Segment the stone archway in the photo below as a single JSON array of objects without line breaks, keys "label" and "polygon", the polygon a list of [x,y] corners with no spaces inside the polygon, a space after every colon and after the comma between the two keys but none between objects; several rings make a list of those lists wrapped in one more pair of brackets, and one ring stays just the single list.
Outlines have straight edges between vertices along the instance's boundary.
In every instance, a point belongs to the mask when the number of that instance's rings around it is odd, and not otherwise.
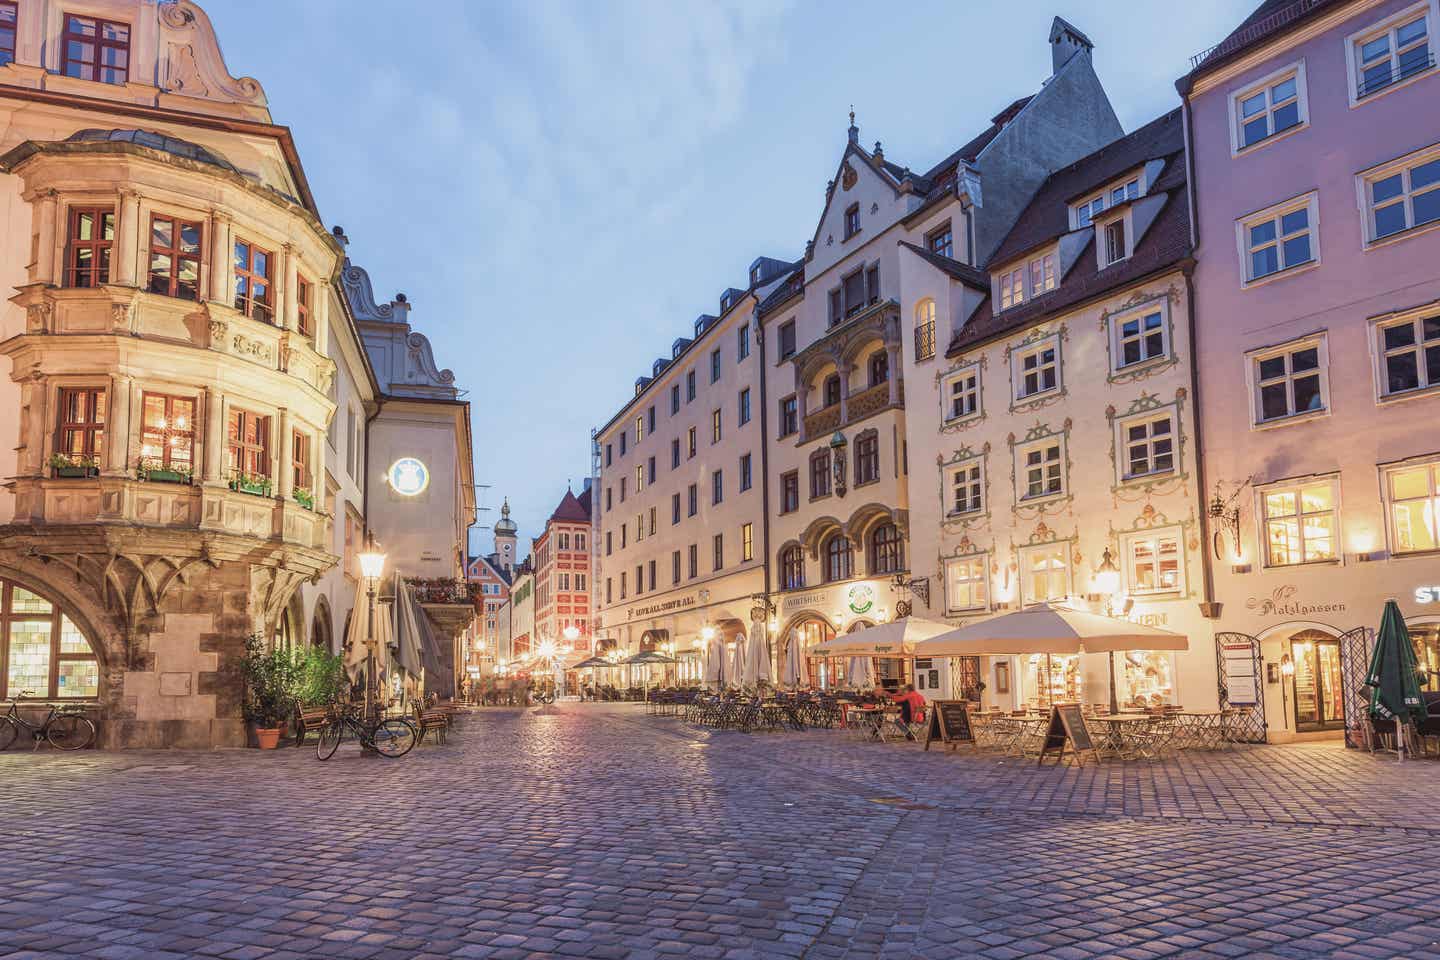
[{"label": "stone archway", "polygon": [[335,649],[334,644],[333,617],[328,599],[323,593],[318,599],[313,615],[309,638],[310,645],[323,650],[328,653],[333,653]]}]

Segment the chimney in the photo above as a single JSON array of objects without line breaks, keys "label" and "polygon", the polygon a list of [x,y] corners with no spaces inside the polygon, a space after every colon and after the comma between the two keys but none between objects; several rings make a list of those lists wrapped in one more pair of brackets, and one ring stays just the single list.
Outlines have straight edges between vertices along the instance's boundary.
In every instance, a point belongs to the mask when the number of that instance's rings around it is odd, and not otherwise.
[{"label": "chimney", "polygon": [[392,315],[394,322],[408,324],[408,316],[410,308],[406,294],[398,291],[391,305],[393,310]]},{"label": "chimney", "polygon": [[1057,74],[1061,69],[1074,55],[1082,50],[1088,52],[1093,50],[1093,44],[1079,29],[1070,24],[1058,15],[1053,21],[1049,39],[1052,49],[1052,75]]}]

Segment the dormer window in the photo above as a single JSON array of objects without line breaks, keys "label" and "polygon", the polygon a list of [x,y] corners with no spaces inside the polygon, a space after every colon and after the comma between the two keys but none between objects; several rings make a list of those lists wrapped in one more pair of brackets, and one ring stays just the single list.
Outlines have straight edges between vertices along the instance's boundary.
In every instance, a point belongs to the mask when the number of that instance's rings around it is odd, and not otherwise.
[{"label": "dormer window", "polygon": [[128,80],[130,28],[127,24],[90,17],[84,17],[66,14],[62,41],[62,72],[67,76],[123,86]]},{"label": "dormer window", "polygon": [[722,311],[728,311],[732,303],[732,295],[727,292],[721,297],[721,305]]},{"label": "dormer window", "polygon": [[858,203],[850,206],[845,210],[844,217],[844,230],[843,239],[848,240],[860,231],[859,208]]},{"label": "dormer window", "polygon": [[1047,254],[1031,261],[1029,267],[1030,284],[1032,297],[1054,289],[1057,285],[1056,270],[1056,259],[1054,254]]},{"label": "dormer window", "polygon": [[752,285],[755,285],[759,283],[761,278],[761,267],[757,265],[758,266],[752,267],[750,276]]},{"label": "dormer window", "polygon": [[1081,229],[1089,225],[1105,210],[1138,197],[1141,192],[1141,178],[1137,176],[1113,184],[1081,202],[1072,208],[1074,229]]},{"label": "dormer window", "polygon": [[1110,265],[1128,257],[1125,219],[1122,215],[1106,224],[1103,229],[1103,247],[1104,265]]},{"label": "dormer window", "polygon": [[1024,301],[1024,271],[1021,267],[1000,276],[999,283],[999,301],[1001,310],[1016,306]]},{"label": "dormer window", "polygon": [[1058,286],[1058,266],[1056,254],[1053,250],[1016,265],[1012,270],[1000,274],[995,295],[1001,311],[1021,304],[1028,300],[1053,290]]}]

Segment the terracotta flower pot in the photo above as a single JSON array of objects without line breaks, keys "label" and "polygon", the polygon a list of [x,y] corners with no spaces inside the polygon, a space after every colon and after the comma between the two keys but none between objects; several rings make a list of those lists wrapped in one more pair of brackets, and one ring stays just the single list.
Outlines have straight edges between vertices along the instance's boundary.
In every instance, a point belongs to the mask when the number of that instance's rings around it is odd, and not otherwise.
[{"label": "terracotta flower pot", "polygon": [[259,728],[257,727],[255,731],[258,749],[269,750],[277,748],[281,732],[280,727],[272,728]]}]

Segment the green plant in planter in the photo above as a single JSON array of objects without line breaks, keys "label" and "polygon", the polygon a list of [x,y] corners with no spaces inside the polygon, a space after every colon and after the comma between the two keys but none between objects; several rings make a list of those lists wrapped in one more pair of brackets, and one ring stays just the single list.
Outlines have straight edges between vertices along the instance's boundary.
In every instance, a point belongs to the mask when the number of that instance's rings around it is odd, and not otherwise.
[{"label": "green plant in planter", "polygon": [[271,729],[283,726],[293,712],[294,687],[296,683],[296,660],[290,651],[278,646],[269,650],[260,634],[252,634],[246,641],[245,653],[240,665],[241,673],[245,687],[243,718],[258,729]]},{"label": "green plant in planter", "polygon": [[162,460],[154,458],[144,458],[136,471],[136,479],[144,481],[149,481],[188,484],[192,483],[193,475],[192,469],[188,466],[183,464],[173,464],[167,467]]},{"label": "green plant in planter", "polygon": [[349,683],[345,673],[343,658],[318,647],[308,646],[293,653],[293,663],[292,696],[303,704],[313,706],[329,703],[343,696],[349,690]]},{"label": "green plant in planter", "polygon": [[51,456],[47,462],[52,469],[55,476],[67,478],[82,477],[93,477],[98,475],[98,464],[94,458],[82,456],[73,456],[57,452]]},{"label": "green plant in planter", "polygon": [[303,487],[297,487],[293,492],[293,496],[296,502],[305,508],[313,511],[315,508],[315,498],[314,494],[309,488]]},{"label": "green plant in planter", "polygon": [[271,492],[271,481],[269,477],[237,471],[232,477],[229,484],[230,488],[238,492],[262,496],[269,496]]}]

